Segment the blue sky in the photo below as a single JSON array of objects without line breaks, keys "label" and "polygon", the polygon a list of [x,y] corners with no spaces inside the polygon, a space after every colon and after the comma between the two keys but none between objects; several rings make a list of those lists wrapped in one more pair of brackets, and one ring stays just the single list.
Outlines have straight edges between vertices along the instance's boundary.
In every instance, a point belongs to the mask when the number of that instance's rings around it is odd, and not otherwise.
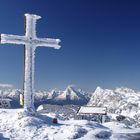
[{"label": "blue sky", "polygon": [[[16,0],[1,0],[0,9],[0,33],[4,33],[22,35],[24,34],[24,13],[36,14],[42,16],[42,19],[37,22],[37,33],[38,37],[45,37],[60,38],[62,42],[61,43],[62,48],[59,50],[41,47],[36,49],[36,60],[35,83],[36,89],[50,89],[54,88],[63,89],[69,84],[73,84],[88,91],[94,90],[98,85],[104,88],[112,88],[124,86],[140,90],[140,7],[139,9],[140,1],[136,0],[131,1],[127,0],[77,0],[43,0],[39,1],[27,0],[22,1]],[[12,84],[17,88],[23,88],[23,64],[24,60],[23,55],[23,45],[6,45],[0,45],[0,83]]]}]

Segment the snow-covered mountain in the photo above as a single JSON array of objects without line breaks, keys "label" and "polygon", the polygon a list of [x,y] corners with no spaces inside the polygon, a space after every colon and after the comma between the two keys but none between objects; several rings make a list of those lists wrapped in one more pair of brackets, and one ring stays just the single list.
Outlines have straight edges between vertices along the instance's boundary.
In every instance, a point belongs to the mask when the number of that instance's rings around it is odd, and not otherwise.
[{"label": "snow-covered mountain", "polygon": [[[40,90],[35,92],[35,105],[38,106],[38,105],[47,103],[54,104],[62,104],[60,105],[67,104],[75,104],[82,105],[87,103],[89,98],[87,93],[80,89],[75,89],[77,88],[73,86],[69,86],[63,91],[59,91],[55,89],[53,89],[53,90],[49,92],[45,90]],[[18,89],[8,89],[4,90],[0,89],[0,98],[2,97],[9,98],[15,101],[19,102],[19,94],[23,92],[22,90]]]},{"label": "snow-covered mountain", "polygon": [[66,104],[66,103],[70,103],[79,104],[79,105],[85,103],[87,103],[87,99],[85,95],[74,87],[73,86],[69,86],[55,98],[55,100]]},{"label": "snow-covered mountain", "polygon": [[[90,102],[89,99],[89,97],[87,93],[80,89],[80,90],[73,86],[69,86],[63,91],[53,90],[49,92],[44,90],[42,91],[37,91],[35,94],[35,105],[36,107],[42,104],[55,104],[64,105],[69,104],[80,105],[84,105],[88,103],[88,105],[93,106],[106,106],[109,113],[122,114],[126,116],[128,116],[134,119],[135,120],[140,120],[140,93],[128,88],[123,87],[119,88],[114,89],[116,90],[102,89],[101,87],[97,87],[95,91],[90,98]],[[13,106],[19,107],[19,94],[23,91],[19,89],[10,89],[4,90],[4,91],[0,89],[0,97],[9,98],[13,101]]]},{"label": "snow-covered mountain", "polygon": [[130,93],[134,93],[136,92],[132,89],[125,87],[119,87],[121,88],[117,88],[116,87],[115,92],[120,93],[124,94],[123,93],[125,94],[126,92],[127,94]]},{"label": "snow-covered mountain", "polygon": [[139,122],[140,120],[140,94],[131,89],[124,87],[114,89],[116,90],[102,89],[101,87],[97,87],[90,100],[88,104],[90,106],[102,106],[107,107],[108,112],[111,113],[123,115],[128,117],[134,119],[134,120]]},{"label": "snow-covered mountain", "polygon": [[54,99],[58,96],[60,96],[58,95],[62,92],[61,91],[57,91],[56,89],[51,90],[53,91],[48,92],[48,96],[47,99]]}]

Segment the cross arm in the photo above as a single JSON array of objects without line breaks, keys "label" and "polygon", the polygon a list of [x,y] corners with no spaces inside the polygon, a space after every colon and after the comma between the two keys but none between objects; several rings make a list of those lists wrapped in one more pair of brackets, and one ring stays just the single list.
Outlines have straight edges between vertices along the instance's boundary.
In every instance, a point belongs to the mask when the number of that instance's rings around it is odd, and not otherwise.
[{"label": "cross arm", "polygon": [[36,38],[34,41],[35,46],[38,47],[36,46],[50,47],[57,49],[60,49],[61,46],[59,45],[60,39],[56,39],[46,38]]},{"label": "cross arm", "polygon": [[12,35],[6,34],[1,34],[0,37],[0,42],[3,44],[7,44],[5,43],[12,44],[23,44],[24,45],[25,44],[27,39],[26,38],[25,36]]}]

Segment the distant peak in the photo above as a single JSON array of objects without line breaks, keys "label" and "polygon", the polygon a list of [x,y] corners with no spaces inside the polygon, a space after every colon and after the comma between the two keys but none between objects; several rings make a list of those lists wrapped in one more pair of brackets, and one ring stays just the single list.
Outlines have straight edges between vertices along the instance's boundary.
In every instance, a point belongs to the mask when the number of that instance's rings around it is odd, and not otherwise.
[{"label": "distant peak", "polygon": [[72,85],[68,85],[67,87],[68,89],[72,89],[76,86]]},{"label": "distant peak", "polygon": [[95,91],[96,92],[103,91],[103,89],[99,86],[98,85]]},{"label": "distant peak", "polygon": [[76,91],[76,89],[74,85],[68,85],[66,89],[66,91]]},{"label": "distant peak", "polygon": [[132,89],[127,87],[119,87],[121,88],[116,88],[115,91],[118,92],[129,93],[133,93],[136,92]]}]

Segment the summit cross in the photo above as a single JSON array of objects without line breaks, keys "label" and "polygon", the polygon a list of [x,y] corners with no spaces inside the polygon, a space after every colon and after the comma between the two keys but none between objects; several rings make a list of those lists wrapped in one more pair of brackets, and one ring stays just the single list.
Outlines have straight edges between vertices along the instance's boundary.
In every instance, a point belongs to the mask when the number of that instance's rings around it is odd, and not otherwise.
[{"label": "summit cross", "polygon": [[13,35],[5,34],[1,34],[0,38],[1,44],[7,44],[5,43],[12,44],[25,45],[25,56],[24,60],[25,64],[24,85],[24,112],[28,114],[33,114],[35,113],[34,100],[34,75],[35,65],[34,67],[35,61],[35,53],[36,47],[40,46],[49,47],[57,49],[61,48],[60,47],[59,43],[60,41],[59,39],[45,38],[38,38],[36,35],[36,24],[37,20],[41,18],[40,16],[31,14],[25,14],[25,35],[23,36]]}]

